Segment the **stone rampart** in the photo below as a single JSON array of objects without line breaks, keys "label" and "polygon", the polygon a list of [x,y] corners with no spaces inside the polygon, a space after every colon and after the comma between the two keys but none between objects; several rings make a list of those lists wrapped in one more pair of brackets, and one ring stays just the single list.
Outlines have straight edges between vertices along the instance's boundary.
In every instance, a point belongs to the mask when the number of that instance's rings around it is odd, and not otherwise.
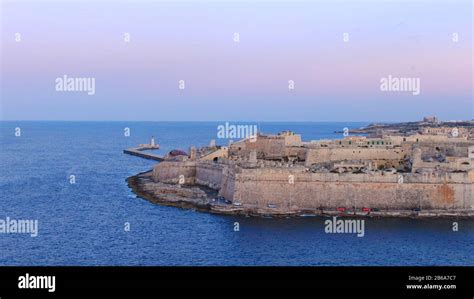
[{"label": "stone rampart", "polygon": [[312,148],[307,150],[306,159],[306,165],[309,166],[315,163],[319,163],[344,160],[392,160],[398,165],[398,161],[402,160],[407,153],[403,148],[329,148]]},{"label": "stone rampart", "polygon": [[[350,208],[354,207],[358,208],[365,207],[398,210],[402,210],[418,208],[425,209],[445,209],[449,210],[462,209],[474,210],[474,173],[454,173],[443,177],[418,174],[401,174],[404,180],[400,182],[398,174],[389,175],[343,174],[294,173],[284,170],[275,172],[261,171],[246,171],[236,174],[234,185],[234,195],[233,200],[247,204],[262,207],[274,206],[279,209],[289,208],[296,209],[310,209],[343,207]],[[294,176],[293,183],[290,183],[290,175]]]}]

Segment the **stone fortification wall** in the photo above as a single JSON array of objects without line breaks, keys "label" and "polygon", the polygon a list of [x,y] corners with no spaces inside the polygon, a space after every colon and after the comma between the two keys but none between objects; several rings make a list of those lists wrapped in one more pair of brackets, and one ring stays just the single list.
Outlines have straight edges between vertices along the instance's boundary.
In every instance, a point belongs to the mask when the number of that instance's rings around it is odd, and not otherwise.
[{"label": "stone fortification wall", "polygon": [[165,183],[172,183],[176,184],[179,183],[180,176],[185,179],[184,183],[189,184],[195,183],[196,173],[196,162],[192,161],[180,162],[165,161],[157,164],[153,169],[153,173],[152,175],[155,182],[159,181]]},{"label": "stone fortification wall", "polygon": [[447,159],[443,162],[435,161],[430,162],[426,162],[422,160],[422,155],[427,153],[422,153],[422,149],[416,148],[413,152],[413,160],[412,171],[414,172],[420,169],[436,169],[434,168],[442,169],[446,171],[457,171],[455,170],[468,171],[474,169],[474,160],[467,157],[462,157],[462,158],[450,156],[445,158]]},{"label": "stone fortification wall", "polygon": [[424,155],[434,155],[438,153],[442,153],[447,156],[462,157],[468,157],[468,148],[473,144],[468,142],[449,142],[443,143],[427,142],[422,143],[412,143],[412,145],[421,149]]},{"label": "stone fortification wall", "polygon": [[[233,200],[246,204],[262,207],[274,206],[279,209],[285,209],[291,207],[295,209],[309,209],[345,207],[350,208],[354,206],[359,208],[364,207],[399,210],[418,208],[427,209],[474,209],[474,173],[458,173],[452,174],[448,177],[430,176],[414,174],[403,174],[403,183],[399,182],[398,175],[332,174],[323,174],[293,173],[285,169],[277,171],[246,170],[236,174]],[[290,174],[294,175],[293,184],[289,183]]]},{"label": "stone fortification wall", "polygon": [[227,158],[228,156],[228,147],[222,147],[202,157],[200,157],[200,160],[213,160],[216,158]]},{"label": "stone fortification wall", "polygon": [[228,166],[212,162],[207,162],[201,161],[196,164],[196,184],[204,185],[214,189],[219,190],[221,187],[223,176],[223,170]]},{"label": "stone fortification wall", "polygon": [[248,206],[265,207],[273,206],[279,209],[310,209],[343,207],[350,208],[355,207],[359,208],[364,207],[397,210],[420,208],[425,210],[434,209],[441,209],[452,210],[459,209],[474,210],[474,171],[461,173],[433,174],[404,173],[388,174],[379,172],[371,174],[331,173],[309,173],[302,167],[264,169],[266,168],[244,169],[235,166],[203,161],[197,162],[166,162],[158,163],[153,170],[153,180],[168,183],[178,183],[181,174],[184,178],[186,183],[196,183],[218,189],[220,195],[235,202],[240,202]]},{"label": "stone fortification wall", "polygon": [[346,160],[393,160],[397,164],[407,153],[405,149],[401,148],[312,148],[307,150],[305,165],[309,166],[315,163],[319,163]]},{"label": "stone fortification wall", "polygon": [[224,170],[229,166],[209,161],[197,161],[175,162],[166,161],[158,164],[153,168],[153,180],[156,182],[171,183],[175,184],[178,183],[181,175],[185,184],[197,184],[207,186],[214,189],[219,190],[222,184]]},{"label": "stone fortification wall", "polygon": [[259,158],[279,159],[285,155],[286,151],[285,139],[282,137],[270,136],[272,137],[264,136],[259,136],[254,139],[248,139],[244,141],[233,144],[229,147],[229,155],[248,155],[252,150],[256,150]]},{"label": "stone fortification wall", "polygon": [[296,157],[298,160],[303,161],[306,159],[307,152],[307,148],[301,147],[286,147],[285,154],[285,156],[290,157]]},{"label": "stone fortification wall", "polygon": [[231,199],[234,197],[235,187],[235,182],[236,184],[235,178],[236,172],[238,172],[240,168],[230,166],[225,168],[224,167],[222,174],[221,187],[219,191],[219,195],[225,197],[223,198]]}]

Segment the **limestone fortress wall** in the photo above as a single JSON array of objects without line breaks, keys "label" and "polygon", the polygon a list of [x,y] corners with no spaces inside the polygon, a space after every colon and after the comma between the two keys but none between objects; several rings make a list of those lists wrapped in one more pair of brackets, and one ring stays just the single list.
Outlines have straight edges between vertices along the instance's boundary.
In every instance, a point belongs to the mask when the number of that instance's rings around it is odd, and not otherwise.
[{"label": "limestone fortress wall", "polygon": [[223,190],[224,194],[228,196],[232,195],[234,201],[262,206],[275,205],[281,209],[283,204],[294,209],[311,209],[344,207],[348,208],[355,207],[359,208],[364,207],[386,209],[402,209],[408,210],[416,208],[427,209],[474,210],[474,172],[453,174],[449,177],[434,177],[415,174],[405,174],[403,183],[399,183],[397,175],[381,175],[373,176],[362,174],[316,174],[294,174],[294,180],[291,184],[288,177],[291,173],[283,169],[280,173],[247,171],[235,175],[233,195],[231,190]]},{"label": "limestone fortress wall", "polygon": [[343,148],[336,150],[329,148],[315,148],[313,149],[308,149],[306,156],[306,165],[310,165],[316,163],[320,163],[332,161],[347,160],[389,160],[398,161],[394,164],[396,164],[407,154],[404,149],[400,148],[385,149],[375,148]]},{"label": "limestone fortress wall", "polygon": [[155,166],[153,173],[154,179],[167,183],[178,183],[181,175],[187,183],[195,183],[219,190],[219,194],[229,200],[250,206],[266,208],[270,205],[278,209],[290,208],[295,209],[310,209],[343,207],[350,208],[355,207],[360,208],[364,207],[384,209],[400,209],[405,210],[419,208],[426,210],[432,209],[467,210],[474,210],[474,171],[459,173],[447,173],[443,175],[409,173],[397,174],[307,173],[303,168],[289,169],[285,168],[279,169],[247,169],[234,166],[214,163],[209,161],[175,162],[166,161]]}]

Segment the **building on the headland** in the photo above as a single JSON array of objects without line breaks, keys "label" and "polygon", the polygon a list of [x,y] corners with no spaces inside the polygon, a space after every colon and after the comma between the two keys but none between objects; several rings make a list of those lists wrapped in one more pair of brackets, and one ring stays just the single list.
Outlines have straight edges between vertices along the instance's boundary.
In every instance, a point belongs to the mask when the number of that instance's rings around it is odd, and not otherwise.
[{"label": "building on the headland", "polygon": [[328,147],[332,148],[343,147],[392,147],[400,144],[396,142],[398,141],[392,139],[388,137],[375,138],[371,137],[359,136],[348,136],[341,139],[329,140],[313,140],[306,146],[311,147]]},{"label": "building on the headland", "polygon": [[302,145],[301,135],[288,131],[284,131],[277,135],[267,135],[258,133],[257,136],[248,138],[235,142],[229,146],[229,156],[233,156],[235,157],[248,155],[251,151],[255,150],[259,159],[278,160],[289,158],[298,158],[298,150]]},{"label": "building on the headland", "polygon": [[276,135],[259,134],[255,137],[237,141],[226,147],[221,146],[207,147],[190,152],[190,159],[183,161],[166,161],[158,164],[152,172],[155,182],[174,183],[181,174],[188,182],[213,188],[222,196],[244,208],[261,209],[266,213],[283,213],[300,210],[334,209],[338,207],[367,207],[385,210],[409,210],[413,209],[440,210],[446,213],[465,211],[474,214],[474,140],[463,136],[464,129],[459,136],[448,135],[448,129],[438,131],[434,129],[408,135],[392,135],[381,131],[381,137],[351,136],[333,140],[303,141],[300,135],[288,130]]},{"label": "building on the headland", "polygon": [[421,130],[421,134],[426,135],[445,135],[449,137],[467,137],[469,134],[469,130],[465,128],[461,127],[460,128],[456,127],[452,127],[442,126],[440,127],[423,127]]},{"label": "building on the headland", "polygon": [[438,123],[438,120],[436,116],[426,116],[423,118],[423,122],[434,124]]}]

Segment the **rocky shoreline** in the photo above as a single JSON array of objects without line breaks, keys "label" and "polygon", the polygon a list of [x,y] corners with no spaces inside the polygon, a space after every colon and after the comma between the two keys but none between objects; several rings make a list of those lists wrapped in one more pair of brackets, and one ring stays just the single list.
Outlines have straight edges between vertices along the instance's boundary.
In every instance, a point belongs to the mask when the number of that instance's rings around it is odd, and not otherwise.
[{"label": "rocky shoreline", "polygon": [[184,184],[183,185],[154,182],[152,178],[152,170],[129,177],[127,181],[129,188],[139,197],[149,201],[155,204],[170,206],[217,214],[238,215],[250,217],[279,218],[320,216],[325,217],[339,216],[344,217],[366,217],[377,218],[382,217],[405,218],[474,218],[474,212],[462,210],[458,211],[434,210],[412,211],[414,210],[382,210],[370,211],[350,210],[340,211],[332,209],[291,209],[293,210],[283,209],[268,208],[245,206],[238,206],[220,201],[215,201],[218,191],[205,186]]}]

